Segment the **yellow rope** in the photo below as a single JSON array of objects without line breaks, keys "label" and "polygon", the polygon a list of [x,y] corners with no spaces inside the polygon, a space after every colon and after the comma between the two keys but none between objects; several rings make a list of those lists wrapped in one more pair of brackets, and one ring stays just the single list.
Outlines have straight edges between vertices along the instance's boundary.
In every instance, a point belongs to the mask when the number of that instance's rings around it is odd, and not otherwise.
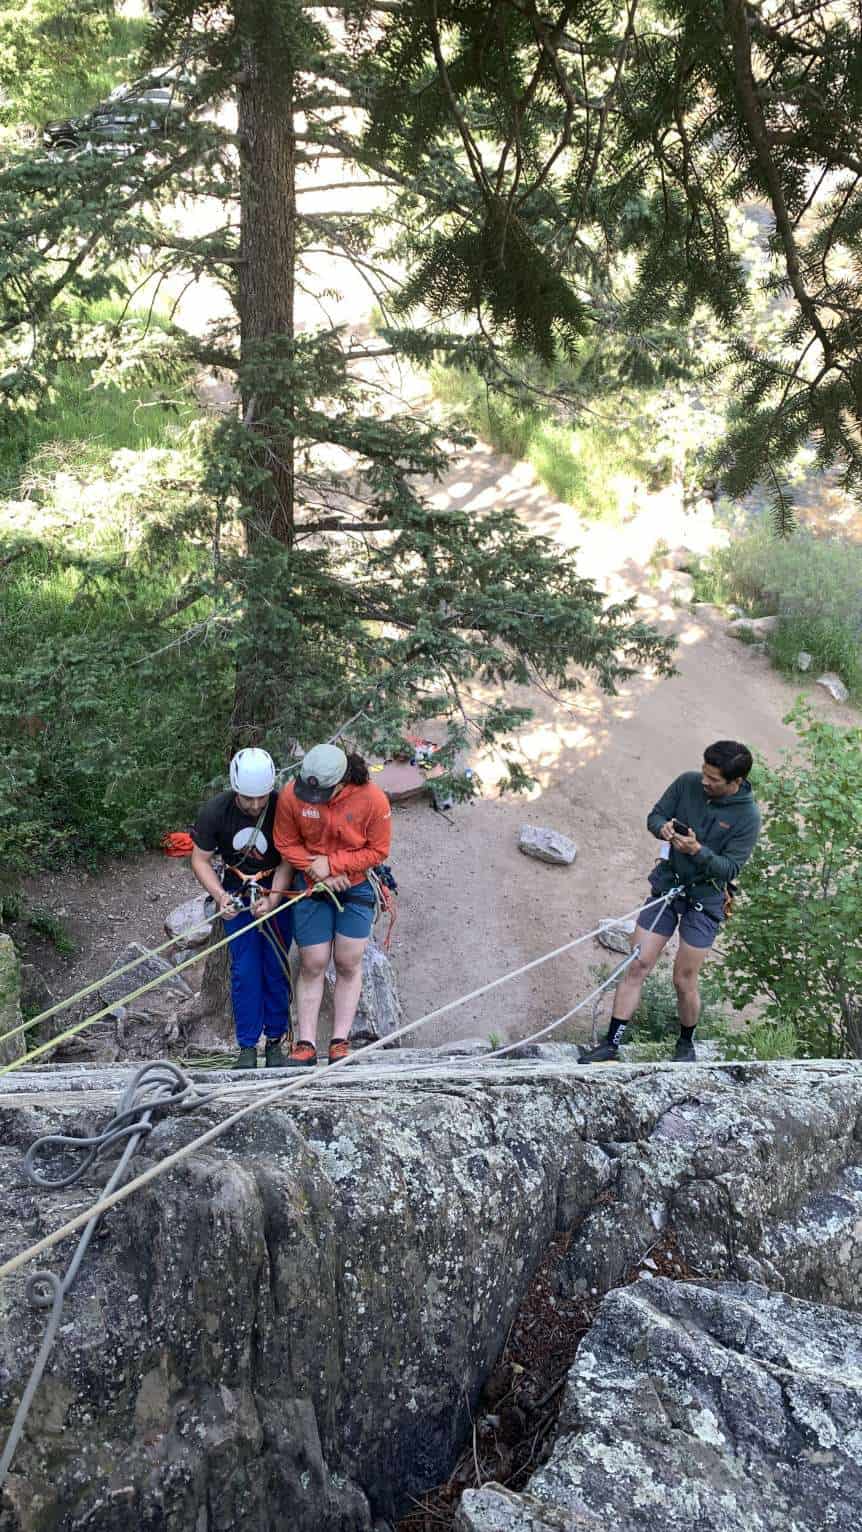
[{"label": "yellow rope", "polygon": [[[118,1007],[139,997],[174,975],[179,973],[245,934],[249,930],[263,923],[280,911],[307,897],[315,889],[308,889],[279,905],[277,910],[270,911],[233,933],[208,947],[180,964],[57,1035],[49,1041],[1,1068],[0,1076],[18,1069],[108,1015]],[[326,890],[334,897],[333,890]]]},{"label": "yellow rope", "polygon": [[107,978],[114,979],[145,963],[149,957],[157,956],[173,945],[205,930],[218,916],[214,915],[200,924],[166,941],[159,946],[148,950],[139,957],[99,978],[72,995],[56,1003],[49,1008],[0,1036],[0,1044],[31,1029],[52,1016],[69,1007],[77,1001],[99,989]]}]

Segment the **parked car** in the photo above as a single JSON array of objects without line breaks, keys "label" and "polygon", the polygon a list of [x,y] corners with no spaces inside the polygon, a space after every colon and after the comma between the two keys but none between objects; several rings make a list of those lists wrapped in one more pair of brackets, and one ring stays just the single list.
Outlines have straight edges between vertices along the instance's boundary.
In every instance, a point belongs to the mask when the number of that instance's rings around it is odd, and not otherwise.
[{"label": "parked car", "polygon": [[106,100],[84,115],[45,123],[42,132],[42,140],[46,150],[64,153],[86,149],[120,155],[131,154],[148,137],[165,130],[173,116],[183,110],[187,103],[187,90],[192,81],[183,78],[141,87],[117,86]]}]

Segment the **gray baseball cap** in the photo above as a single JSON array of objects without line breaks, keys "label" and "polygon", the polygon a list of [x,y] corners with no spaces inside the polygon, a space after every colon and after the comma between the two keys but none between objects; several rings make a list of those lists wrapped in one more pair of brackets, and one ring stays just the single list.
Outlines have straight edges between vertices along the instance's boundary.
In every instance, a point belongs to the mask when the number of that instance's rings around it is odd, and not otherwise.
[{"label": "gray baseball cap", "polygon": [[330,744],[318,744],[304,756],[299,775],[294,784],[296,797],[307,803],[325,803],[331,798],[335,789],[343,779],[347,770],[347,756],[340,747]]}]

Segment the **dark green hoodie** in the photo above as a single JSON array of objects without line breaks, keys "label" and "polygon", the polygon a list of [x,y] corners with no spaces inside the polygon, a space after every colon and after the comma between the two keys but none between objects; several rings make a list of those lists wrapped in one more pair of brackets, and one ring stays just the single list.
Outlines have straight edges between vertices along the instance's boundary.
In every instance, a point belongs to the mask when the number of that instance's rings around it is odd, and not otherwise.
[{"label": "dark green hoodie", "polygon": [[654,877],[657,893],[665,892],[676,883],[683,883],[688,893],[698,899],[707,898],[735,879],[754,849],[760,830],[760,814],[749,783],[744,780],[736,794],[713,799],[704,792],[700,771],[685,772],[673,782],[658,801],[647,818],[648,830],[657,837],[662,826],[673,817],[692,828],[702,849],[693,856],[681,853],[671,846],[669,859],[658,864]]}]

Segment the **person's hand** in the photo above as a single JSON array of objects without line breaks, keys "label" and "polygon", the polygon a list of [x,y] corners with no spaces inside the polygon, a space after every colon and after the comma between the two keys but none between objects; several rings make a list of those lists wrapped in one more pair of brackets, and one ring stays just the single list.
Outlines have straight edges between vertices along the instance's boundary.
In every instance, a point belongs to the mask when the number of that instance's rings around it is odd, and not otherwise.
[{"label": "person's hand", "polygon": [[324,855],[314,857],[306,870],[308,874],[314,882],[319,882],[328,878],[331,870],[328,857]]},{"label": "person's hand", "polygon": [[344,892],[351,886],[349,877],[344,874],[339,875],[331,874],[321,881],[334,892],[339,893]]},{"label": "person's hand", "polygon": [[689,831],[689,834],[685,836],[674,834],[671,838],[675,849],[684,854],[693,856],[702,848],[693,831]]},{"label": "person's hand", "polygon": [[254,914],[256,918],[271,913],[278,908],[281,901],[280,894],[271,892],[264,895],[257,900],[254,906]]},{"label": "person's hand", "polygon": [[223,888],[215,901],[218,913],[223,919],[230,918],[237,913],[234,901],[234,896]]},{"label": "person's hand", "polygon": [[674,833],[673,820],[671,819],[661,826],[659,833],[659,838],[669,842],[674,839]]}]

